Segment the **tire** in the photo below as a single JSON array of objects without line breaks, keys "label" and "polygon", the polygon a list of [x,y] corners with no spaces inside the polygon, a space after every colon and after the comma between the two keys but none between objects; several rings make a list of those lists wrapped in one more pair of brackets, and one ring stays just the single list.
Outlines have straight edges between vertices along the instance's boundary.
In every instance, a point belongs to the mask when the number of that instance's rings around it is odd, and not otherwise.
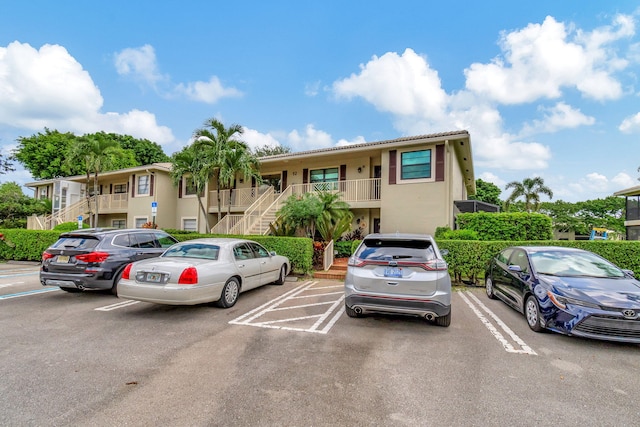
[{"label": "tire", "polygon": [[122,276],[122,271],[120,271],[116,276],[116,277],[112,286],[111,290],[110,290],[113,295],[117,296],[117,287],[118,283]]},{"label": "tire", "polygon": [[486,293],[489,299],[497,299],[496,294],[495,296],[493,285],[492,278],[493,277],[490,276],[486,277],[485,282]]},{"label": "tire", "polygon": [[60,287],[60,289],[66,292],[72,293],[76,293],[83,292],[80,289],[76,288],[64,287]]},{"label": "tire", "polygon": [[435,324],[438,326],[445,327],[449,327],[451,322],[451,310],[447,315],[443,316],[440,316],[435,319]]},{"label": "tire", "polygon": [[348,317],[354,318],[358,318],[362,316],[356,312],[355,310],[351,308],[345,303],[345,311]]},{"label": "tire", "polygon": [[282,285],[285,283],[286,273],[286,266],[284,265],[282,265],[280,269],[279,277],[278,278],[274,283],[276,285]]},{"label": "tire", "polygon": [[533,295],[529,295],[525,303],[525,308],[524,312],[529,328],[535,332],[541,332],[545,329],[541,325],[541,315],[537,298]]},{"label": "tire", "polygon": [[237,278],[232,277],[224,285],[220,299],[217,301],[217,305],[222,308],[229,308],[233,306],[237,301],[240,291],[240,285]]}]

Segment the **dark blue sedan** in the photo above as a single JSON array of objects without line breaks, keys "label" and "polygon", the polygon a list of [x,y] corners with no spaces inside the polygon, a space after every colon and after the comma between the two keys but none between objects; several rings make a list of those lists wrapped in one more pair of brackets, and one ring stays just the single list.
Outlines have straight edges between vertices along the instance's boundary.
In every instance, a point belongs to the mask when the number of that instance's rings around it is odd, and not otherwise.
[{"label": "dark blue sedan", "polygon": [[572,248],[548,246],[518,246],[506,248],[491,260],[485,273],[486,292],[489,298],[498,298],[525,315],[529,327],[534,331],[539,332],[545,329],[569,335],[623,342],[640,343],[640,284],[631,271],[621,269],[600,256],[588,251]]}]

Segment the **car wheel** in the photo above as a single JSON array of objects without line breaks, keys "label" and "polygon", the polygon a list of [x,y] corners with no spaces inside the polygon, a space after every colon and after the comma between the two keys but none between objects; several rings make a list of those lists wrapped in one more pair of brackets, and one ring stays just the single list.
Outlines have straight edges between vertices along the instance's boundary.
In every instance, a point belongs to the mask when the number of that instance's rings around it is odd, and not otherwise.
[{"label": "car wheel", "polygon": [[286,275],[286,267],[285,265],[281,265],[283,266],[281,267],[278,279],[273,283],[276,285],[283,285],[285,281]]},{"label": "car wheel", "polygon": [[217,303],[218,306],[224,308],[229,308],[233,306],[236,302],[238,298],[240,290],[240,284],[236,278],[230,278],[225,284],[223,288],[221,296]]},{"label": "car wheel", "polygon": [[116,276],[111,289],[111,293],[116,296],[117,296],[117,287],[118,283],[122,276],[122,271],[120,271]]},{"label": "car wheel", "polygon": [[447,315],[443,316],[438,316],[440,317],[435,318],[435,324],[438,326],[446,327],[450,326],[451,320],[451,310]]},{"label": "car wheel", "polygon": [[348,316],[352,318],[358,318],[362,316],[356,312],[353,308],[350,308],[345,302],[345,311]]},{"label": "car wheel", "polygon": [[73,293],[77,293],[81,292],[81,290],[77,288],[65,287],[60,287],[60,289],[66,292]]},{"label": "car wheel", "polygon": [[488,276],[485,280],[485,284],[486,292],[487,296],[491,299],[495,299],[497,298],[494,293],[494,290],[493,286],[492,277]]},{"label": "car wheel", "polygon": [[544,329],[541,325],[541,315],[537,298],[533,295],[529,295],[526,301],[525,306],[525,314],[529,328],[536,332],[540,332]]}]

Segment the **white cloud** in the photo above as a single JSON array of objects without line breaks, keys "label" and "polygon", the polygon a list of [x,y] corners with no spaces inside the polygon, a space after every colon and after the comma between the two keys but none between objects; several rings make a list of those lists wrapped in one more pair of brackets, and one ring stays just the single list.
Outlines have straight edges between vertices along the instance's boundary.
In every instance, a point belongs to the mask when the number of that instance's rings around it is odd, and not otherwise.
[{"label": "white cloud", "polygon": [[619,130],[624,133],[633,133],[640,132],[640,112],[632,116],[625,118],[619,126]]},{"label": "white cloud", "polygon": [[490,172],[485,172],[476,177],[479,179],[482,179],[483,181],[491,183],[499,187],[503,187],[508,183],[496,175]]},{"label": "white cloud", "polygon": [[357,137],[350,141],[345,139],[341,139],[337,142],[336,146],[345,146],[357,144],[362,144],[367,142],[363,136],[357,136]]},{"label": "white cloud", "polygon": [[611,179],[611,181],[617,188],[613,191],[618,191],[622,189],[633,187],[638,185],[638,181],[631,176],[625,172],[620,172]]},{"label": "white cloud", "polygon": [[158,82],[163,82],[165,86],[172,86],[170,75],[164,75],[160,72],[154,48],[148,44],[138,48],[126,48],[114,55],[114,63],[118,74],[132,77],[135,80],[150,86],[167,96],[179,95],[194,101],[213,104],[222,98],[242,96],[242,92],[232,87],[224,87],[217,76],[211,76],[209,81],[199,81],[174,84],[172,90],[168,90],[158,87]]},{"label": "white cloud", "polygon": [[574,87],[585,96],[600,100],[619,98],[622,94],[621,84],[614,78],[614,73],[627,67],[627,61],[616,57],[614,51],[608,45],[617,40],[629,37],[634,34],[634,22],[631,17],[620,15],[615,19],[612,27],[602,27],[590,33],[578,31],[573,39],[571,28],[549,16],[540,24],[530,24],[522,30],[502,34],[500,44],[503,54],[488,64],[475,63],[465,70],[467,89],[488,98],[504,104],[512,104],[532,102],[540,98],[559,98],[563,87]]},{"label": "white cloud", "polygon": [[184,94],[189,99],[210,104],[215,104],[220,98],[237,97],[242,96],[242,92],[234,88],[224,88],[218,77],[212,76],[208,82],[197,81],[184,84],[180,83],[175,88],[176,93]]},{"label": "white cloud", "polygon": [[253,129],[251,129],[244,127],[243,132],[239,139],[247,143],[251,149],[254,149],[266,146],[271,147],[276,147],[281,145],[275,137],[269,133],[265,134]]},{"label": "white cloud", "polygon": [[554,107],[548,108],[542,107],[538,109],[543,113],[543,120],[535,120],[530,124],[525,124],[521,133],[521,136],[539,133],[551,133],[568,128],[574,128],[585,125],[589,126],[595,124],[595,118],[584,114],[578,109],[572,107],[563,102],[559,102]]},{"label": "white cloud", "polygon": [[321,83],[320,81],[316,81],[311,83],[306,83],[304,92],[306,96],[312,97],[316,97],[319,92]]},{"label": "white cloud", "polygon": [[334,82],[333,89],[337,96],[350,99],[356,96],[363,98],[372,104],[379,110],[401,116],[442,117],[447,103],[447,95],[441,87],[441,82],[437,72],[430,67],[425,58],[417,54],[411,49],[406,49],[401,56],[394,52],[388,52],[380,57],[374,56],[366,65],[360,65],[360,74],[353,74],[348,78]]},{"label": "white cloud", "polygon": [[295,129],[287,134],[285,145],[290,146],[293,152],[324,148],[328,148],[334,146],[334,142],[330,134],[320,130],[315,129],[314,125],[308,124],[302,134]]},{"label": "white cloud", "polygon": [[168,78],[159,72],[154,48],[148,44],[138,48],[126,48],[114,55],[114,60],[117,72],[121,75],[130,76],[136,80],[140,80],[154,87],[159,82]]},{"label": "white cloud", "polygon": [[5,48],[0,47],[0,123],[20,129],[41,131],[45,127],[59,130],[63,132],[86,133],[101,131],[127,133],[139,138],[146,138],[159,143],[167,143],[174,139],[170,129],[158,125],[154,115],[148,112],[135,110],[125,113],[100,113],[104,99],[89,75],[64,47],[57,45],[44,45],[38,50],[27,44],[13,42]]}]

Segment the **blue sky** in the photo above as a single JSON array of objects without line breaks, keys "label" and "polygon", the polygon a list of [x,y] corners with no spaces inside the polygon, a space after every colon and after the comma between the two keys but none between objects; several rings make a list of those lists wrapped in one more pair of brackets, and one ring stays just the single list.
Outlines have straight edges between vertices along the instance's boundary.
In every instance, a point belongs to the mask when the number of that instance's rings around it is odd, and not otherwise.
[{"label": "blue sky", "polygon": [[[252,146],[283,144],[297,151],[463,129],[470,131],[476,177],[499,185],[539,175],[554,192],[553,200],[578,201],[607,197],[616,191],[640,184],[640,8],[637,1],[541,1],[524,3],[511,1],[468,2],[394,1],[194,1],[168,2],[158,1],[60,2],[4,0],[0,11],[0,147],[5,156],[16,146],[16,139],[49,129],[80,134],[102,131],[128,134],[158,142],[169,155],[189,143],[191,133],[210,117],[245,127],[244,139]],[[30,182],[33,177],[19,167],[17,172],[0,176],[0,181]]]}]

